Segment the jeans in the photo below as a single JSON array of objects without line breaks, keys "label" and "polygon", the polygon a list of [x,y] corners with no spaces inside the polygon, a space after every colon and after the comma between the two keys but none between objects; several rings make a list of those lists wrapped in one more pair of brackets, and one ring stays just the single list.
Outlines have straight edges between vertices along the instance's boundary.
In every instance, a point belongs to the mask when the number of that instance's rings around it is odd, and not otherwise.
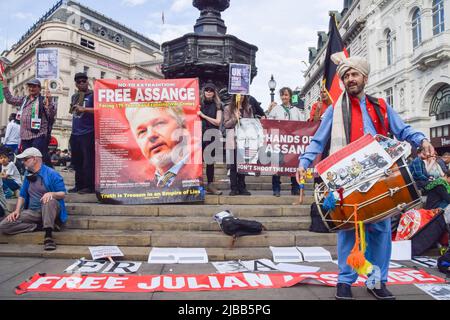
[{"label": "jeans", "polygon": [[[374,267],[378,267],[381,273],[381,283],[387,283],[388,271],[392,247],[391,238],[391,219],[385,219],[385,220],[375,223],[365,225],[366,239],[367,246],[365,256],[368,261],[372,263]],[[354,245],[355,239],[355,230],[343,231],[338,232],[337,246],[338,252],[338,266],[339,268],[338,283],[352,284],[358,279],[358,275],[347,263],[347,259]]]},{"label": "jeans", "polygon": [[231,164],[230,165],[230,186],[232,191],[236,191],[240,192],[246,190],[245,175],[237,172],[237,153],[235,148],[234,151],[234,158]]},{"label": "jeans", "polygon": [[5,144],[5,146],[9,148],[16,154],[18,153],[18,146],[20,145],[16,144]]},{"label": "jeans", "polygon": [[16,184],[18,183],[12,179],[8,179],[4,178],[2,179],[3,183],[3,190],[5,191],[9,189],[12,191],[18,190],[20,189],[20,185]]},{"label": "jeans", "polygon": [[[280,175],[273,175],[272,178],[272,188],[273,192],[281,192],[281,179]],[[297,182],[296,177],[291,177],[291,191],[295,192],[299,191],[299,185]]]}]

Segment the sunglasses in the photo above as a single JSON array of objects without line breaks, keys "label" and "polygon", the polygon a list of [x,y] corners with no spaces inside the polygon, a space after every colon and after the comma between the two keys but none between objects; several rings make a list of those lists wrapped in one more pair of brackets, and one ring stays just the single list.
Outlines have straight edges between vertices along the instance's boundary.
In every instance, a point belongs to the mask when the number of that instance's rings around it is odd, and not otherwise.
[{"label": "sunglasses", "polygon": [[214,92],[214,89],[210,88],[207,88],[203,91],[208,92]]},{"label": "sunglasses", "polygon": [[82,80],[77,80],[76,83],[78,84],[85,83],[88,81],[85,79],[80,79]]}]

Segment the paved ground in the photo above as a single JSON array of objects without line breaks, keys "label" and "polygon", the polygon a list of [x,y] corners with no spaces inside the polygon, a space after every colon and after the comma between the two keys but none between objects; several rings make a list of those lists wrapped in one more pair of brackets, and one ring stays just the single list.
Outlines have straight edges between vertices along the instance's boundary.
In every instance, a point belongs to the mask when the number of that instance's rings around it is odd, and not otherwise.
[{"label": "paved ground", "polygon": [[[299,285],[290,288],[211,292],[189,292],[171,293],[167,292],[145,293],[29,293],[19,296],[14,293],[14,288],[34,274],[40,272],[51,274],[63,274],[65,269],[76,261],[74,260],[34,258],[1,257],[0,262],[0,300],[18,299],[35,300],[58,299],[69,300],[101,300],[105,299],[126,300],[216,300],[334,300],[335,289],[323,286],[305,285]],[[212,264],[180,265],[151,265],[144,262],[139,270],[138,274],[205,274],[216,273],[216,270]],[[396,295],[398,300],[431,300],[432,298],[413,285],[390,286],[390,290]],[[352,289],[354,296],[360,300],[374,300],[368,293],[365,288],[357,287]],[[309,265],[319,266],[321,271],[337,271],[337,266],[332,263],[309,263]],[[443,276],[438,270],[419,267],[430,273],[441,277]],[[408,267],[418,266],[410,262],[398,262]]]}]

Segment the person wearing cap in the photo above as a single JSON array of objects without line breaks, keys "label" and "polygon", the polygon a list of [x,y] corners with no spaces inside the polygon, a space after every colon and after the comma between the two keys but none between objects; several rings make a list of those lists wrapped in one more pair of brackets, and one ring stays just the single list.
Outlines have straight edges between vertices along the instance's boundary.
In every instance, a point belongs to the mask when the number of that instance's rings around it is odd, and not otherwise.
[{"label": "person wearing cap", "polygon": [[[364,89],[367,83],[370,70],[369,64],[364,58],[356,56],[348,58],[339,53],[332,56],[332,60],[338,65],[337,72],[344,84],[345,89],[335,105],[327,109],[323,116],[321,124],[309,145],[299,159],[298,175],[304,178],[306,170],[320,152],[329,153],[326,149],[330,147],[329,154],[333,153],[366,134],[376,135],[381,134],[386,136],[391,132],[398,140],[407,141],[417,147],[421,146],[428,155],[434,154],[434,149],[423,133],[416,131],[410,126],[404,123],[391,106],[386,103],[384,99],[377,99],[366,94]],[[369,292],[378,299],[391,300],[396,298],[387,290],[386,285],[391,252],[391,219],[386,219],[380,222],[365,224],[365,228],[367,244],[366,257],[380,272],[371,274],[376,280],[375,288],[370,284]],[[339,270],[336,299],[347,300],[353,299],[350,286],[358,279],[358,275],[347,263],[347,259],[355,243],[355,230],[342,230],[338,232],[337,241],[338,263]]]},{"label": "person wearing cap", "polygon": [[41,229],[45,231],[44,242],[44,250],[56,250],[56,244],[52,235],[53,230],[67,221],[67,213],[64,202],[66,191],[63,179],[59,173],[53,169],[43,164],[42,153],[36,148],[32,147],[27,149],[16,157],[22,160],[26,170],[25,176],[15,210],[3,219],[0,223],[0,232],[7,235],[12,235],[25,232],[32,232]]},{"label": "person wearing cap", "polygon": [[32,79],[27,82],[28,92],[28,96],[16,97],[12,95],[7,85],[7,81],[3,77],[3,92],[7,103],[19,108],[15,118],[20,121],[20,137],[21,145],[20,149],[24,150],[31,147],[35,147],[41,151],[45,163],[51,166],[50,159],[48,153],[48,148],[52,127],[56,114],[56,108],[50,97],[50,93],[47,89],[45,97],[41,95],[41,82],[37,79]]},{"label": "person wearing cap", "polygon": [[203,160],[206,164],[206,171],[207,179],[206,194],[221,195],[222,193],[213,186],[214,178],[214,161],[216,148],[206,148],[211,145],[214,146],[215,144],[220,142],[221,134],[219,130],[222,120],[223,107],[215,85],[211,82],[207,82],[203,88],[201,96],[201,108],[198,114],[202,121],[202,140]]},{"label": "person wearing cap", "polygon": [[75,171],[75,187],[69,190],[69,193],[77,192],[81,194],[88,193],[93,193],[95,188],[94,184],[95,174],[95,148],[94,125],[94,106],[93,91],[89,89],[88,78],[85,73],[77,73],[74,78],[75,84],[78,90],[71,98],[71,106],[70,111],[73,116],[72,127],[72,131],[70,139],[70,143],[72,152],[72,157],[71,161]]}]

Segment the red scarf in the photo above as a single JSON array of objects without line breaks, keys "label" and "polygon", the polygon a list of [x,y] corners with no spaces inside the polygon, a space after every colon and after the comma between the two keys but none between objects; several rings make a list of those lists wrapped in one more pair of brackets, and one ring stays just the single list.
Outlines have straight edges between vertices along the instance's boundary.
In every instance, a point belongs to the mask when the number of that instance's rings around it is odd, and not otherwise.
[{"label": "red scarf", "polygon": [[[374,126],[377,133],[386,136],[388,135],[389,127],[387,112],[387,106],[384,99],[378,98],[379,107],[381,115],[384,120],[384,128],[377,113],[373,105],[366,96],[366,108]],[[363,120],[359,99],[357,97],[353,97],[349,95],[351,103],[351,132],[350,143],[358,139],[364,135]]]}]

